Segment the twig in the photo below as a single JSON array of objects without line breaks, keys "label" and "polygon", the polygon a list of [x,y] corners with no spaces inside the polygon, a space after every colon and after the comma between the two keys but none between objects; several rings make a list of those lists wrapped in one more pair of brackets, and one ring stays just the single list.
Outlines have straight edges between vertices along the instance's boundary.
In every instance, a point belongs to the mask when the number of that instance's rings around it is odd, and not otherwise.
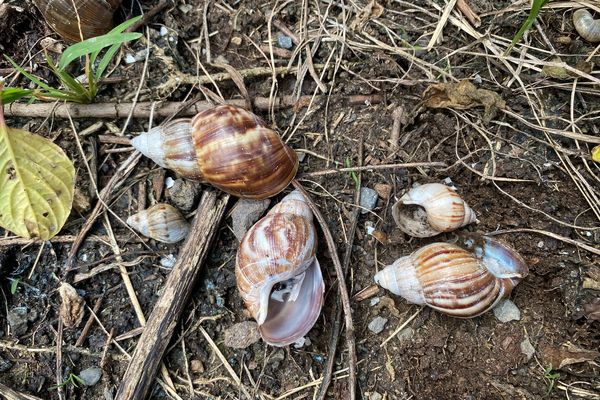
[{"label": "twig", "polygon": [[479,16],[475,13],[466,1],[467,0],[458,0],[456,4],[458,8],[471,24],[473,27],[477,28],[482,25],[481,24],[481,20]]},{"label": "twig", "polygon": [[518,228],[514,229],[510,229],[497,231],[486,233],[486,235],[491,236],[512,233],[534,233],[539,234],[553,238],[563,242],[568,243],[581,248],[597,255],[600,255],[600,249],[586,244],[582,242],[559,235],[551,232],[542,230],[526,228]]},{"label": "twig", "polygon": [[456,4],[457,0],[448,0],[445,8],[433,34],[426,48],[427,51],[430,51],[435,45],[438,41],[454,7]]},{"label": "twig", "polygon": [[31,395],[23,393],[18,392],[0,383],[0,395],[5,397],[6,399],[7,400],[43,400],[38,397]]},{"label": "twig", "polygon": [[[54,354],[57,352],[56,346],[52,347],[47,347],[33,348],[23,345],[10,343],[6,341],[0,341],[0,349],[7,349],[16,351],[33,353]],[[72,346],[63,346],[63,350],[64,352],[80,354],[85,356],[92,357],[100,358],[102,354],[92,352],[88,350]],[[128,360],[128,358],[121,356],[115,355],[111,355],[112,358],[118,360]]]},{"label": "twig", "polygon": [[[120,118],[127,118],[130,113],[133,118],[149,118],[151,114],[157,117],[169,117],[175,114],[182,116],[192,116],[215,105],[209,102],[204,101],[191,104],[176,102],[166,102],[158,105],[154,102],[126,103],[100,103],[88,104],[66,103],[57,104],[45,103],[36,103],[32,104],[13,102],[5,107],[5,116],[25,116],[31,118],[46,118],[50,115],[56,118],[66,118],[70,114],[72,118],[105,118],[109,119]],[[359,105],[378,104],[384,102],[384,96],[377,94],[371,95],[357,95],[341,97],[336,99],[347,105]],[[302,96],[298,99],[292,96],[282,96],[273,99],[275,108],[300,107],[306,107],[311,101],[313,96]],[[269,97],[255,97],[252,102],[255,109],[264,110],[269,110]],[[245,107],[245,99],[232,99],[224,103]],[[325,96],[317,96],[315,100],[325,100]],[[336,100],[335,96],[332,96],[332,101]],[[180,108],[185,105],[184,109]]]},{"label": "twig", "polygon": [[63,328],[63,322],[61,316],[58,319],[58,327],[56,337],[56,372],[55,370],[56,378],[57,392],[60,400],[64,399],[63,379],[62,368],[62,350]]},{"label": "twig", "polygon": [[94,316],[93,314],[97,313],[102,303],[103,299],[103,297],[99,297],[96,301],[92,310],[92,314],[91,313],[78,339],[75,344],[76,348],[82,345],[85,340],[94,321]]},{"label": "twig", "polygon": [[338,284],[345,318],[346,332],[346,339],[348,350],[349,362],[349,388],[350,400],[356,400],[356,366],[357,360],[355,347],[354,328],[351,306],[342,266],[336,249],[335,242],[328,227],[327,222],[322,214],[308,193],[298,181],[294,179],[292,182],[293,186],[301,192],[305,196],[312,211],[319,223],[321,227],[327,243],[330,255],[332,259],[338,279]]},{"label": "twig", "polygon": [[164,9],[170,6],[173,4],[171,0],[161,0],[158,4],[149,10],[135,23],[126,29],[126,32],[133,32],[141,27],[146,25],[149,21],[151,19],[160,12]]},{"label": "twig", "polygon": [[382,347],[385,345],[393,338],[403,329],[423,310],[423,307],[421,307],[410,317],[403,323],[386,339],[381,343],[380,347]]},{"label": "twig", "polygon": [[213,238],[217,231],[229,197],[228,195],[217,196],[217,192],[210,190],[206,190],[203,195],[188,237],[180,252],[178,259],[169,276],[162,293],[153,310],[144,329],[115,398],[117,400],[144,399],[150,388],[166,348],[196,280],[201,270],[201,265],[208,251]]},{"label": "twig", "polygon": [[341,168],[335,169],[330,169],[312,172],[303,174],[299,176],[299,180],[306,177],[314,177],[333,174],[339,173],[354,172],[365,171],[386,170],[390,170],[403,168],[426,167],[443,167],[447,165],[442,162],[415,162],[413,163],[383,164],[381,165],[370,165],[358,167]]},{"label": "twig", "polygon": [[[0,238],[0,247],[20,245],[25,246],[43,242],[39,239],[31,239],[15,237],[10,237],[6,238]],[[50,239],[49,242],[54,243],[69,243],[73,242],[77,240],[78,236],[70,235],[62,235],[60,236],[56,236]],[[93,242],[105,243],[110,239],[104,235],[92,235],[87,239]],[[125,238],[118,237],[120,241],[127,239]]]}]

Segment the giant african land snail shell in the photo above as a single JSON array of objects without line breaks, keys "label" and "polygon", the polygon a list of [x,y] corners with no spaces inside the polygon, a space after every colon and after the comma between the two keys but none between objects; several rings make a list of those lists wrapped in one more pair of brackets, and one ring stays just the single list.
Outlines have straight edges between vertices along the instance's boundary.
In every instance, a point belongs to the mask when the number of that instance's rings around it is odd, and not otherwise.
[{"label": "giant african land snail shell", "polygon": [[168,204],[159,203],[149,208],[139,212],[129,217],[125,222],[143,235],[165,243],[175,243],[184,239],[187,235],[189,231],[189,224],[176,208]]},{"label": "giant african land snail shell", "polygon": [[581,37],[591,43],[600,42],[600,19],[594,19],[592,15],[588,10],[582,9],[577,9],[573,14],[573,21],[575,28]]},{"label": "giant african land snail shell", "polygon": [[420,237],[430,237],[445,232],[449,232],[476,221],[476,215],[463,199],[453,190],[449,187],[438,183],[430,183],[418,186],[410,190],[395,203],[392,209],[393,218],[400,229],[411,236]]},{"label": "giant african land snail shell", "polygon": [[276,195],[288,186],[298,170],[298,159],[296,153],[284,143],[276,132],[272,130],[257,116],[241,108],[230,105],[221,105],[199,113],[192,119],[179,119],[154,128],[132,140],[132,145],[145,155],[161,166],[173,170],[185,178],[195,179],[207,182],[228,193],[241,197],[261,199]]},{"label": "giant african land snail shell", "polygon": [[508,297],[513,289],[528,273],[527,264],[515,250],[497,241],[484,237],[467,250],[454,244],[440,243],[433,243],[397,260],[375,275],[374,282],[413,303],[429,306],[441,312],[457,317],[468,318],[477,316],[491,309],[503,299]]},{"label": "giant african land snail shell", "polygon": [[44,17],[49,26],[62,37],[67,40],[73,42],[77,42],[81,40],[81,34],[86,39],[107,33],[113,26],[113,15],[123,0],[34,0],[34,2]]},{"label": "giant african land snail shell", "polygon": [[260,333],[264,341],[275,346],[282,346],[296,342],[308,333],[318,318],[323,304],[324,284],[319,264],[315,256],[317,240],[312,213],[301,193],[295,190],[273,208],[247,232],[240,244],[236,260],[236,278],[238,290],[250,313],[257,321]]}]

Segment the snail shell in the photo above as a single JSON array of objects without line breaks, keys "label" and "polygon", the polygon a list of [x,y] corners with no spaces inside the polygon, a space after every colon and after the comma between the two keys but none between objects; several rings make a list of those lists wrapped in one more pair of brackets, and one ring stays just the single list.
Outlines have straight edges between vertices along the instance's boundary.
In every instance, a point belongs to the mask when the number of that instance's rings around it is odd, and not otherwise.
[{"label": "snail shell", "polygon": [[442,184],[436,183],[431,183],[418,186],[408,191],[392,208],[392,215],[397,225],[403,232],[416,237],[430,237],[445,232],[449,232],[476,221],[476,216],[474,212],[454,190]]},{"label": "snail shell", "polygon": [[468,318],[478,316],[494,307],[501,300],[508,297],[513,289],[528,273],[528,267],[520,255],[513,249],[497,241],[484,237],[482,242],[475,245],[470,251],[453,244],[441,243],[433,243],[397,260],[376,274],[374,279],[379,285],[395,294],[403,297],[411,303],[429,306],[441,312],[457,317]]},{"label": "snail shell", "polygon": [[276,195],[286,187],[296,174],[298,167],[298,159],[296,153],[283,142],[277,133],[266,126],[265,122],[252,113],[241,108],[230,105],[221,105],[199,113],[192,119],[180,119],[152,129],[148,132],[138,136],[132,140],[132,145],[142,153],[163,167],[173,170],[185,178],[200,180],[209,183],[226,192],[240,197],[262,199]]},{"label": "snail shell", "polygon": [[189,224],[176,208],[168,204],[159,203],[149,208],[128,217],[126,223],[143,235],[165,243],[175,243],[184,239],[189,232]]},{"label": "snail shell", "polygon": [[595,20],[592,15],[588,10],[582,9],[577,9],[573,14],[573,21],[575,28],[581,37],[582,37],[587,41],[593,43],[600,42],[600,20]]},{"label": "snail shell", "polygon": [[78,15],[81,22],[81,33],[84,39],[98,36],[108,32],[113,26],[113,15],[123,0],[34,0],[34,2],[44,17],[49,26],[62,37],[66,40],[73,42],[81,41],[80,28],[79,26]]},{"label": "snail shell", "polygon": [[294,191],[273,208],[247,232],[240,244],[236,260],[236,280],[238,289],[247,308],[259,325],[259,331],[264,341],[274,346],[285,346],[298,340],[308,333],[318,318],[323,304],[324,284],[319,264],[315,256],[316,248],[316,232],[311,211],[300,192]]}]

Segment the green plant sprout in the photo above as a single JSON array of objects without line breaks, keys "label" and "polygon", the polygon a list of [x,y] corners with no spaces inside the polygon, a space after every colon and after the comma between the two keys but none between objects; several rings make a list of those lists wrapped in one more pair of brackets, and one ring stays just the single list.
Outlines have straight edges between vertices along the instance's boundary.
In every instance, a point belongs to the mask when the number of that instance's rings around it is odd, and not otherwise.
[{"label": "green plant sprout", "polygon": [[[123,43],[138,39],[143,35],[133,32],[123,32],[142,17],[135,17],[119,25],[106,34],[88,39],[67,47],[56,63],[45,50],[45,58],[50,70],[61,83],[62,88],[55,88],[45,83],[38,77],[26,71],[12,59],[5,55],[6,59],[12,64],[14,68],[41,88],[32,90],[15,88],[8,88],[0,93],[2,102],[6,104],[24,97],[29,97],[33,100],[38,99],[55,99],[81,103],[92,103],[96,97],[98,84],[111,61]],[[80,57],[85,57],[85,82],[80,81],[65,70],[67,66]],[[100,59],[100,53],[108,48]]]},{"label": "green plant sprout", "polygon": [[[350,172],[350,175],[353,180],[355,184],[355,186],[357,189],[360,185],[360,183],[357,174],[354,172]],[[351,166],[351,162],[349,157],[346,157],[345,162],[345,166],[346,168],[350,168]]]},{"label": "green plant sprout", "polygon": [[532,6],[528,17],[519,30],[513,38],[511,43],[507,49],[504,55],[508,55],[513,48],[526,32],[530,29],[540,12],[542,7],[546,5],[551,0],[533,0]]},{"label": "green plant sprout", "polygon": [[20,282],[20,278],[9,278],[9,279],[11,282],[10,291],[13,296],[16,293],[18,286]]},{"label": "green plant sprout", "polygon": [[552,366],[551,365],[544,369],[544,372],[543,377],[548,387],[548,389],[546,395],[549,395],[552,391],[554,387],[555,383],[556,380],[560,377],[560,373],[556,372],[553,372]]},{"label": "green plant sprout", "polygon": [[71,372],[67,378],[63,380],[63,382],[57,385],[50,387],[50,390],[55,390],[62,387],[67,386],[71,386],[77,388],[80,386],[77,384],[84,384],[85,382],[84,380],[75,374]]}]

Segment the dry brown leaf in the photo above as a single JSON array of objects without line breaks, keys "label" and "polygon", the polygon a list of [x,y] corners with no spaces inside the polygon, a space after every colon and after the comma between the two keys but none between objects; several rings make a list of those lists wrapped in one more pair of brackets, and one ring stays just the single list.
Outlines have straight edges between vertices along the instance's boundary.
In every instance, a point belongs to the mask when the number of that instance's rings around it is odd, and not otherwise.
[{"label": "dry brown leaf", "polygon": [[350,25],[350,29],[354,30],[358,29],[362,29],[367,22],[371,19],[379,18],[384,12],[384,7],[380,4],[375,1],[376,0],[371,0],[361,11],[355,18]]},{"label": "dry brown leaf", "polygon": [[82,322],[84,311],[84,305],[85,303],[83,299],[71,285],[67,283],[62,283],[59,289],[59,293],[61,298],[60,316],[66,328],[71,328],[76,327]]},{"label": "dry brown leaf", "polygon": [[544,360],[546,365],[550,365],[554,370],[563,368],[565,366],[578,363],[593,361],[600,356],[600,353],[596,351],[582,349],[570,343],[567,343],[557,347],[551,345],[543,347],[542,352]]},{"label": "dry brown leaf", "polygon": [[592,320],[599,320],[600,322],[600,298],[596,298],[585,304],[583,306],[584,313],[587,319]]},{"label": "dry brown leaf", "polygon": [[483,121],[487,123],[494,118],[498,110],[506,107],[505,101],[495,92],[484,89],[479,89],[468,80],[464,80],[457,83],[440,83],[431,85],[423,92],[423,103],[426,107],[435,108],[469,109],[475,107],[483,106],[485,109]]}]

